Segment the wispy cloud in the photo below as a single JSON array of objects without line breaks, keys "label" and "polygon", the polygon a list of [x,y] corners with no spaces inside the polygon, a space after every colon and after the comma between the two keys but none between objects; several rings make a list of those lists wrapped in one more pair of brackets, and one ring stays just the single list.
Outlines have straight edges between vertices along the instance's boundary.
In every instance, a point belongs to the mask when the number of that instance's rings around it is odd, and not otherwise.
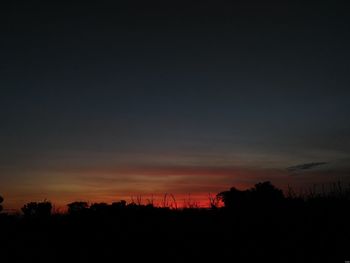
[{"label": "wispy cloud", "polygon": [[288,167],[287,170],[291,172],[295,172],[299,171],[308,170],[315,168],[315,167],[327,164],[327,162],[312,162],[310,163],[306,163],[293,166]]}]

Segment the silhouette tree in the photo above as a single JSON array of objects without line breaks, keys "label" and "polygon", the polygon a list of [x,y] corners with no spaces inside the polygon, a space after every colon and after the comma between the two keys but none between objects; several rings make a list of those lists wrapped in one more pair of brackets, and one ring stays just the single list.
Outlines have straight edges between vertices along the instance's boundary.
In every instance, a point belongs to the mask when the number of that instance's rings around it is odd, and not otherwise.
[{"label": "silhouette tree", "polygon": [[91,211],[98,214],[108,214],[108,213],[110,210],[111,206],[106,203],[95,203],[90,206],[90,211]]},{"label": "silhouette tree", "polygon": [[74,202],[67,205],[68,207],[68,213],[71,214],[79,214],[87,210],[89,207],[88,203],[86,202],[76,201],[78,202]]},{"label": "silhouette tree", "polygon": [[4,200],[2,196],[0,196],[0,213],[3,209],[3,206],[1,204]]},{"label": "silhouette tree", "polygon": [[30,217],[47,217],[51,215],[52,205],[50,202],[46,201],[42,202],[31,202],[23,206],[21,209],[25,216]]},{"label": "silhouette tree", "polygon": [[219,202],[220,202],[219,198],[215,195],[216,196],[213,196],[209,193],[208,197],[209,201],[209,207],[212,209],[217,209],[219,206]]},{"label": "silhouette tree", "polygon": [[228,191],[221,192],[217,196],[224,204],[226,208],[233,208],[237,209],[238,208],[256,206],[254,207],[269,206],[274,206],[279,204],[285,200],[282,190],[279,189],[274,186],[268,181],[256,184],[253,188],[246,190],[242,191],[237,189],[233,187]]},{"label": "silhouette tree", "polygon": [[265,182],[256,184],[254,188],[252,188],[250,192],[251,192],[252,197],[256,202],[270,204],[275,204],[282,201],[284,199],[284,195],[282,190],[277,188],[268,181]]},{"label": "silhouette tree", "polygon": [[247,199],[248,194],[249,194],[247,190],[246,191],[242,191],[237,189],[234,187],[233,187],[228,191],[220,192],[217,196],[218,199],[223,202],[226,208],[237,208],[242,206],[246,204],[248,197]]},{"label": "silhouette tree", "polygon": [[113,208],[116,209],[124,209],[126,206],[127,202],[124,200],[122,200],[118,202],[113,202],[112,205]]}]

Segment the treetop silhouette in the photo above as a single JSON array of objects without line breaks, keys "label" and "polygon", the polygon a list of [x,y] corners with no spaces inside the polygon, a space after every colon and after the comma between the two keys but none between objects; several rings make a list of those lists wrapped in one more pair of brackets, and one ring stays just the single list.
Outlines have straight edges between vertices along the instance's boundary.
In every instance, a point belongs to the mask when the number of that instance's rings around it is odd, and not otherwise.
[{"label": "treetop silhouette", "polygon": [[228,191],[220,192],[217,196],[224,204],[226,208],[238,208],[256,206],[273,206],[281,203],[285,198],[282,190],[277,188],[268,181],[256,184],[253,188],[246,190],[241,191],[233,187]]},{"label": "treetop silhouette", "polygon": [[4,200],[2,196],[0,196],[0,213],[3,209],[3,206],[1,204]]},{"label": "treetop silhouette", "polygon": [[31,202],[23,206],[21,209],[23,213],[26,217],[37,217],[39,218],[44,217],[48,217],[51,215],[52,205],[50,202],[46,201],[42,202]]}]

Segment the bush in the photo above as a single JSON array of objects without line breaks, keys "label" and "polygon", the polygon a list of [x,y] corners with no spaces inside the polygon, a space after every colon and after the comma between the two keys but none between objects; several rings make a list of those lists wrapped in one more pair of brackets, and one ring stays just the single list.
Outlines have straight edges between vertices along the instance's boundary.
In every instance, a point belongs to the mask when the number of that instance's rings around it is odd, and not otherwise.
[{"label": "bush", "polygon": [[283,193],[283,191],[279,189],[274,186],[268,181],[266,182],[256,184],[253,188],[246,190],[242,191],[237,189],[233,187],[228,191],[221,192],[217,196],[224,204],[226,208],[232,208],[253,207],[251,206],[260,207],[269,207],[278,205],[285,200]]},{"label": "bush", "polygon": [[[1,195],[0,198],[0,205],[4,200],[2,196]],[[3,209],[3,207],[1,204],[0,207],[0,213]]]},{"label": "bush", "polygon": [[78,202],[74,202],[67,205],[68,207],[68,213],[71,214],[78,214],[82,213],[82,212],[87,210],[89,207],[88,203],[86,202],[76,201]]},{"label": "bush", "polygon": [[30,217],[48,217],[51,215],[52,205],[50,202],[46,201],[42,202],[31,202],[23,206],[22,209],[21,209],[25,216]]}]

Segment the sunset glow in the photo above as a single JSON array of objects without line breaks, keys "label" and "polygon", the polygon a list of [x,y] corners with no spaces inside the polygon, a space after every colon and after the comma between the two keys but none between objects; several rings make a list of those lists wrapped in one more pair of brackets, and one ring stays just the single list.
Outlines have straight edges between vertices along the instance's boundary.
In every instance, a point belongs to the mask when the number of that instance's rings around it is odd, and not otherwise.
[{"label": "sunset glow", "polygon": [[143,196],[173,194],[180,201],[189,194],[204,204],[209,193],[216,194],[233,186],[244,189],[266,179],[284,190],[289,185],[299,189],[331,182],[350,182],[350,146],[348,64],[348,34],[343,35],[345,24],[340,20],[329,20],[313,11],[311,16],[305,15],[297,5],[272,5],[271,9],[261,2],[251,7],[243,5],[234,8],[226,1],[213,10],[210,4],[194,5],[188,8],[169,8],[165,2],[151,9],[146,2],[138,8],[123,3],[114,8],[107,8],[101,3],[65,6],[62,2],[51,6],[48,2],[37,8],[19,4],[11,4],[3,10],[2,36],[0,115],[1,119],[0,140],[0,194],[5,197],[5,209],[19,209],[25,202],[48,199],[60,207],[75,200],[86,200],[90,202],[112,202],[138,195]]}]

